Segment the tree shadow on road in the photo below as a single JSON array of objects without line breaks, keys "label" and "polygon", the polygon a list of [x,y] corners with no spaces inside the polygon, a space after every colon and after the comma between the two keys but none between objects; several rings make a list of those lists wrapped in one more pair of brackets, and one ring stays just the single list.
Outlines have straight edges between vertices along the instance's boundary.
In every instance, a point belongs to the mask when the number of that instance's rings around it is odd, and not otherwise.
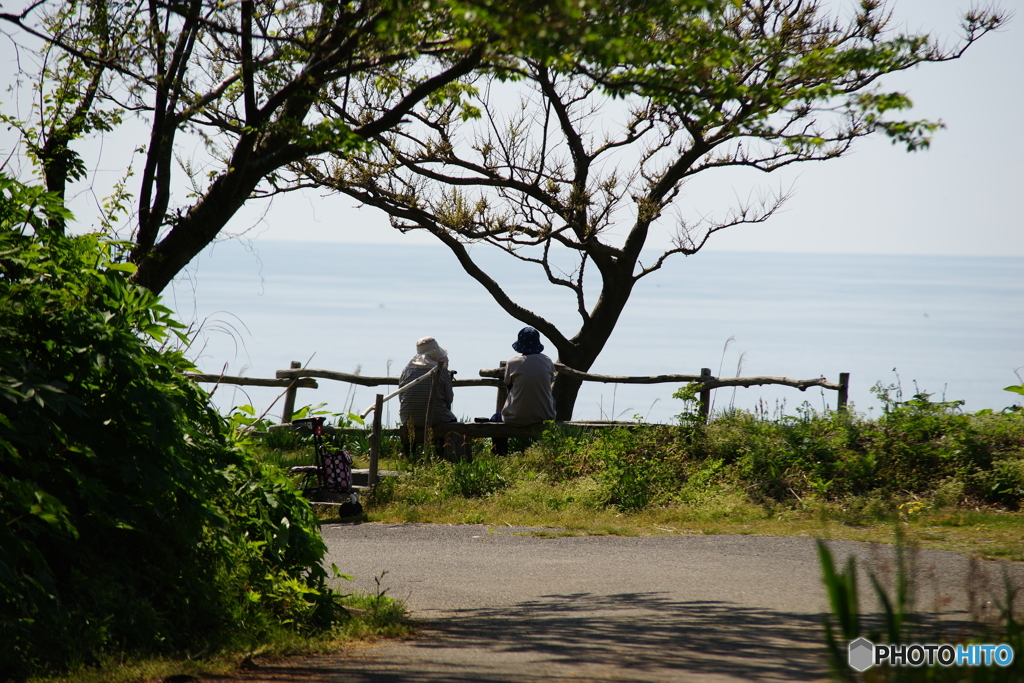
[{"label": "tree shadow on road", "polygon": [[[617,681],[625,683],[696,681],[823,681],[828,675],[822,625],[824,614],[795,613],[745,607],[722,601],[680,601],[670,599],[667,593],[647,592],[598,595],[587,593],[549,595],[504,607],[457,610],[421,623],[420,635],[410,640],[385,642],[379,647],[357,649],[346,654],[269,663],[242,677],[244,681],[307,683],[566,683],[570,681]],[[866,625],[878,626],[878,615],[864,615]]]},{"label": "tree shadow on road", "polygon": [[582,594],[551,595],[505,607],[461,610],[423,623],[419,637],[324,657],[310,657],[267,663],[234,679],[262,683],[519,683],[601,681],[633,683],[692,681],[820,681],[827,675],[820,614],[801,614],[740,607],[728,602],[700,601],[673,601],[664,594],[647,592],[606,595]]},{"label": "tree shadow on road", "polygon": [[585,669],[617,681],[684,680],[684,672],[710,674],[741,680],[809,681],[822,679],[827,674],[822,632],[822,615],[789,613],[741,607],[725,602],[698,601],[676,602],[658,593],[627,593],[611,595],[578,594],[546,596],[510,607],[459,611],[449,619],[429,623],[428,637],[415,642],[418,648],[479,648],[496,654],[531,653],[534,658],[575,670]]}]

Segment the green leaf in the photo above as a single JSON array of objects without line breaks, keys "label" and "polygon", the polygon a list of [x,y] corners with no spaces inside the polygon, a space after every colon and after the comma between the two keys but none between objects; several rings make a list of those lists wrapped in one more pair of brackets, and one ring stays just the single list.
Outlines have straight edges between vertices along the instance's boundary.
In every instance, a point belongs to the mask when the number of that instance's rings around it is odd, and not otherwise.
[{"label": "green leaf", "polygon": [[123,263],[108,263],[106,267],[109,270],[133,274],[139,269],[134,263],[125,262]]}]

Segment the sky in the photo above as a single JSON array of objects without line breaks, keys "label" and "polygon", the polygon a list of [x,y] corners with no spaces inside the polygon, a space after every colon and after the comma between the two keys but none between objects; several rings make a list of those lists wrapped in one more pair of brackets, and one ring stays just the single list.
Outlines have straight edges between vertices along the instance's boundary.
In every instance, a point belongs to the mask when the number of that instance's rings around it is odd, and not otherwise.
[{"label": "sky", "polygon": [[[735,227],[717,234],[705,249],[731,251],[861,254],[984,255],[1024,255],[1019,199],[1024,193],[1024,131],[1017,121],[1024,104],[1024,13],[1019,12],[1007,27],[978,41],[959,61],[924,65],[883,80],[882,84],[908,94],[915,105],[907,117],[941,120],[947,127],[937,132],[929,149],[911,154],[879,137],[860,140],[851,154],[828,162],[798,164],[771,174],[740,175],[735,178],[707,175],[689,186],[683,201],[699,212],[718,211],[753,190],[787,188],[796,191],[782,212],[763,225]],[[296,240],[375,243],[433,243],[429,234],[401,234],[391,229],[384,214],[372,208],[358,208],[351,198],[310,193],[277,201],[266,214],[264,207],[248,207],[229,227],[259,240]],[[963,0],[897,0],[893,5],[894,25],[954,41],[958,31],[958,17],[969,4]],[[1022,0],[1002,0],[1001,7],[1014,11],[1024,7]]]}]

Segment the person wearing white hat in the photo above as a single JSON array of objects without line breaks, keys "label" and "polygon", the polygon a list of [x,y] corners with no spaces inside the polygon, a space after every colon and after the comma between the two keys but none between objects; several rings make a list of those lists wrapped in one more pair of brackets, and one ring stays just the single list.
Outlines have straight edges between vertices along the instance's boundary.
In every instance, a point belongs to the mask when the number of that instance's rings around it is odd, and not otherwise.
[{"label": "person wearing white hat", "polygon": [[[403,369],[399,382],[400,387],[405,385],[422,376],[439,364],[441,365],[431,410],[432,415],[431,424],[450,422],[456,422],[457,418],[451,411],[454,395],[452,381],[452,372],[447,369],[448,357],[446,350],[439,346],[435,338],[428,336],[420,339],[416,342],[416,354]],[[404,426],[411,420],[416,427],[424,427],[428,400],[430,395],[431,379],[426,379],[400,395],[400,418]]]}]

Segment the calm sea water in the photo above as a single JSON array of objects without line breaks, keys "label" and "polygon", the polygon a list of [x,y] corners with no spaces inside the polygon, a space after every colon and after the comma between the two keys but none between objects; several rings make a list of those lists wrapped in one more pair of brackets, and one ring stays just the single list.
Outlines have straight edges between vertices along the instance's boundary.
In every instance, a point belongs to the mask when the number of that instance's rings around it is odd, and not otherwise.
[{"label": "calm sea water", "polygon": [[[969,411],[1010,406],[1016,396],[1001,389],[1020,382],[1013,371],[1024,366],[1024,258],[862,256],[709,252],[678,260],[638,284],[616,330],[591,372],[617,375],[698,374],[703,366],[722,377],[761,375],[838,379],[839,372],[851,372],[851,399],[859,411],[877,411],[878,403],[870,390],[875,383],[900,384],[906,397],[920,390],[948,400],[963,400]],[[459,378],[469,378],[515,354],[510,346],[522,324],[503,312],[442,246],[321,244],[259,241],[250,246],[231,240],[203,253],[165,299],[185,322],[194,321],[203,329],[192,351],[203,371],[271,378],[293,359],[313,368],[395,377],[413,354],[415,339],[432,334],[447,349]],[[646,417],[649,421],[670,422],[682,406],[671,397],[676,385],[610,385],[585,383],[575,409],[577,419]],[[575,334],[575,300],[498,254],[478,253],[515,299]],[[772,387],[715,391],[715,405],[752,409],[762,400],[772,412],[782,405],[789,414],[805,400],[817,408],[835,405],[835,392]],[[298,405],[324,403],[331,412],[365,409],[379,390],[320,380],[320,390],[299,390]],[[262,412],[277,398],[279,390],[221,387],[214,398],[222,411],[248,402]],[[463,388],[456,391],[455,413],[468,418],[492,414],[494,389]],[[279,415],[280,401],[269,413]]]}]

